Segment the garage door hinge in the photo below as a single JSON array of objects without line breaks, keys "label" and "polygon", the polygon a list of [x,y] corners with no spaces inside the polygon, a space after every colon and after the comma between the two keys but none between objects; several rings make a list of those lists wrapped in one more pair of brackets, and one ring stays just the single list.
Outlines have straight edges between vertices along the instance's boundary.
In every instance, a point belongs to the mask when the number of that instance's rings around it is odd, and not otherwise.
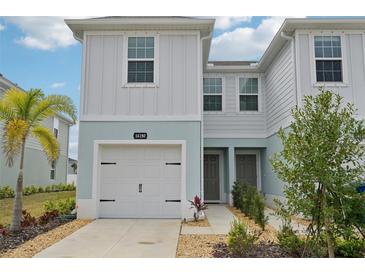
[{"label": "garage door hinge", "polygon": [[166,165],[181,165],[181,163],[176,163],[178,162],[174,163],[168,163],[167,161]]},{"label": "garage door hinge", "polygon": [[165,202],[181,202],[181,200],[165,200]]},{"label": "garage door hinge", "polygon": [[101,162],[101,165],[116,165],[116,162]]},{"label": "garage door hinge", "polygon": [[115,199],[100,199],[100,202],[115,202]]}]

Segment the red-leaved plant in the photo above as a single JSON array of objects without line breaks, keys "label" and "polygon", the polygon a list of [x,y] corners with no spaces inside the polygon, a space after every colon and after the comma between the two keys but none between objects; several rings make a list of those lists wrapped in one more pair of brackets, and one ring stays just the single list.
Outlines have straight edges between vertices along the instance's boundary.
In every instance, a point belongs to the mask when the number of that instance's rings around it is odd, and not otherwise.
[{"label": "red-leaved plant", "polygon": [[194,220],[197,221],[198,221],[199,217],[201,211],[207,209],[207,206],[202,202],[200,197],[196,195],[193,199],[194,200],[190,200],[191,205],[195,208],[194,215]]}]

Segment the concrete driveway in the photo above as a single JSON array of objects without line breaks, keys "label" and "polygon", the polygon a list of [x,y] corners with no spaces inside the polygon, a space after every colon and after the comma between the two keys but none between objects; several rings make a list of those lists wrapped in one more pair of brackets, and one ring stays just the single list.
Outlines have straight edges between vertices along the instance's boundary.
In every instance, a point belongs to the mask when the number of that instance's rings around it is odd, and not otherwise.
[{"label": "concrete driveway", "polygon": [[180,230],[181,220],[161,219],[98,219],[89,224],[55,244],[39,253],[34,257],[63,258],[88,258],[86,257],[99,258],[103,257],[112,258],[159,258],[175,257],[177,244]]}]

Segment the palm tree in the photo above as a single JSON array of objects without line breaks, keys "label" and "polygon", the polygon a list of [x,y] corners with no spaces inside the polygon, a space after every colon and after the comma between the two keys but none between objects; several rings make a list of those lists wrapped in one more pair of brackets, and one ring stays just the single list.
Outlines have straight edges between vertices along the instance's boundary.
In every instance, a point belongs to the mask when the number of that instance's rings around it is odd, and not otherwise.
[{"label": "palm tree", "polygon": [[21,222],[22,212],[22,201],[23,179],[25,144],[27,138],[31,135],[37,139],[41,145],[46,155],[49,162],[57,160],[59,156],[59,145],[56,138],[50,130],[42,125],[42,121],[50,117],[61,114],[66,114],[70,116],[75,123],[76,119],[76,108],[69,97],[60,95],[53,95],[45,96],[43,92],[39,89],[32,89],[27,92],[14,87],[5,92],[4,96],[0,100],[0,119],[3,123],[3,152],[6,158],[7,165],[12,166],[16,157],[20,156],[20,164],[15,193],[15,200],[11,227],[11,231],[19,231]]}]

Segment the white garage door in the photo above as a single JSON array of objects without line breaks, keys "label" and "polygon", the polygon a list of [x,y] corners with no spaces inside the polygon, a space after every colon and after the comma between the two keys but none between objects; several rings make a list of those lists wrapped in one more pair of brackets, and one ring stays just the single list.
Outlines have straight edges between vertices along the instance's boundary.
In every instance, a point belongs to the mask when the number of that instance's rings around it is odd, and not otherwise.
[{"label": "white garage door", "polygon": [[181,146],[175,145],[102,145],[101,150],[100,175],[100,217],[115,218],[181,218],[181,213],[180,203],[181,195]]}]

